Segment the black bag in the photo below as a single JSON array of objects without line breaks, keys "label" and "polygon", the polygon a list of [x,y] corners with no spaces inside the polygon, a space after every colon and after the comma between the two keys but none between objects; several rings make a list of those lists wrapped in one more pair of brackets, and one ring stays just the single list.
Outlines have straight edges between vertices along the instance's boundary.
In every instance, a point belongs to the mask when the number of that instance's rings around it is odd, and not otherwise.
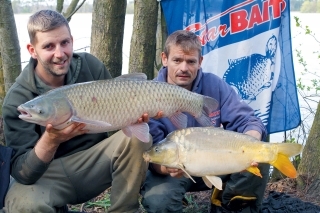
[{"label": "black bag", "polygon": [[4,201],[6,194],[7,193],[10,181],[10,163],[11,157],[13,153],[13,149],[9,147],[7,147],[0,145],[0,211],[4,206]]}]

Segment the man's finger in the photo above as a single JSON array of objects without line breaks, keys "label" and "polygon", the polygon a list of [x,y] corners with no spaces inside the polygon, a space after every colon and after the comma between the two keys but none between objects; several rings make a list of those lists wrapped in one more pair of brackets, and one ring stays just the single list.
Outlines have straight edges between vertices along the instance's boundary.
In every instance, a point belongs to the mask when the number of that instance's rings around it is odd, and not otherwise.
[{"label": "man's finger", "polygon": [[158,119],[162,118],[164,113],[162,112],[164,111],[159,111],[155,117],[153,118]]}]

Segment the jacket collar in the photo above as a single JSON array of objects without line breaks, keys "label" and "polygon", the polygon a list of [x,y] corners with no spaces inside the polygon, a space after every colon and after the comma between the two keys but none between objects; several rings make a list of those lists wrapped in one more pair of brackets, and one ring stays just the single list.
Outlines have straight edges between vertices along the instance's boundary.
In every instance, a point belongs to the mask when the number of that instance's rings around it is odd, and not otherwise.
[{"label": "jacket collar", "polygon": [[[36,59],[30,58],[28,65],[27,65],[16,79],[16,82],[22,86],[26,88],[32,92],[39,95],[44,93],[51,89],[51,88],[41,81],[41,79],[36,76],[34,68],[35,68],[37,61]],[[67,84],[71,84],[75,83],[79,75],[79,74],[81,67],[81,58],[78,54],[74,53],[71,62],[71,64],[65,79],[65,85]]]}]

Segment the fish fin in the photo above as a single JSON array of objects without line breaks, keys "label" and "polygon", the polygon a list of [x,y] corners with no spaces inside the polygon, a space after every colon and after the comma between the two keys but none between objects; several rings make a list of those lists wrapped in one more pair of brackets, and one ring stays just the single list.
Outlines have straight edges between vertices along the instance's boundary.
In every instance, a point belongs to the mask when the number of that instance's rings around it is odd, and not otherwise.
[{"label": "fish fin", "polygon": [[95,126],[99,126],[99,128],[107,127],[112,126],[110,123],[102,121],[97,121],[93,120],[83,119],[79,117],[75,116],[72,116],[70,119],[71,122],[75,122],[87,124]]},{"label": "fish fin", "polygon": [[216,99],[206,96],[204,96],[204,102],[202,112],[199,117],[195,117],[196,121],[203,126],[211,126],[213,125],[210,117],[208,116],[219,107],[219,103]]},{"label": "fish fin", "polygon": [[181,112],[178,112],[174,114],[170,117],[169,116],[170,121],[174,124],[174,126],[178,128],[178,129],[182,129],[187,127],[187,115],[185,115],[185,114]]},{"label": "fish fin", "polygon": [[126,136],[128,137],[132,137],[132,135],[131,128],[127,126],[128,127],[125,127],[121,129]]},{"label": "fish fin", "polygon": [[276,145],[278,149],[278,153],[280,153],[286,156],[291,157],[295,156],[301,153],[303,148],[303,145],[296,143],[271,143]]},{"label": "fish fin", "polygon": [[212,185],[216,188],[220,190],[222,190],[222,181],[220,177],[216,176],[204,176],[206,177],[202,177],[202,178],[207,186],[210,188],[212,188]]},{"label": "fish fin", "polygon": [[262,176],[258,167],[254,166],[251,166],[245,170],[249,171],[247,172],[253,173],[253,174],[262,178]]},{"label": "fish fin", "polygon": [[71,119],[70,119],[65,122],[56,126],[53,127],[56,129],[60,129],[58,130],[63,129],[68,126],[72,124],[73,122],[72,123]]},{"label": "fish fin", "polygon": [[139,80],[147,80],[147,75],[144,73],[131,73],[127,74],[124,74],[113,79],[120,80],[134,80],[132,79]]},{"label": "fish fin", "polygon": [[256,99],[256,95],[250,93],[250,94],[245,95],[244,99],[246,100],[255,101]]},{"label": "fish fin", "polygon": [[195,183],[197,182],[191,177],[191,176],[184,168],[184,166],[180,164],[178,164],[178,167],[182,170],[183,170],[185,175],[189,178]]},{"label": "fish fin", "polygon": [[204,96],[204,102],[203,109],[207,116],[208,115],[209,117],[210,113],[211,113],[219,107],[219,102],[215,99],[211,97],[207,96]]},{"label": "fish fin", "polygon": [[269,81],[265,83],[259,90],[259,92],[270,87],[271,86],[271,82]]},{"label": "fish fin", "polygon": [[205,177],[207,176],[203,176],[202,178],[205,184],[208,188],[212,188],[212,183]]},{"label": "fish fin", "polygon": [[290,160],[289,157],[280,153],[279,153],[276,160],[275,161],[270,163],[270,164],[276,168],[282,173],[287,176],[291,178],[296,178],[297,176],[297,172],[294,166]]},{"label": "fish fin", "polygon": [[131,137],[132,137],[132,135],[136,136],[139,140],[146,143],[150,141],[149,131],[149,127],[147,123],[140,123],[138,124],[134,124],[126,127],[122,129],[122,130],[126,136]]},{"label": "fish fin", "polygon": [[213,124],[210,117],[208,117],[203,111],[202,113],[199,117],[195,117],[195,118],[200,125],[204,127],[214,126],[213,125]]},{"label": "fish fin", "polygon": [[297,172],[294,166],[288,157],[292,157],[297,155],[301,153],[303,148],[303,145],[296,143],[273,143],[278,149],[278,155],[275,161],[269,163],[276,168],[282,173],[287,176],[291,178],[296,178],[297,176]]}]

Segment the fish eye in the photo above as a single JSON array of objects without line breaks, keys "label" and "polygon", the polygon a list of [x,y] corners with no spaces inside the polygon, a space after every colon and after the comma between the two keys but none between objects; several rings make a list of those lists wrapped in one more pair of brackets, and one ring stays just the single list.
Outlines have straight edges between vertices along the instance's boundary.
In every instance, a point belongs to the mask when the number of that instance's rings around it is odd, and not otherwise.
[{"label": "fish eye", "polygon": [[155,147],[155,152],[159,152],[159,148],[157,147]]},{"label": "fish eye", "polygon": [[38,111],[40,115],[41,114],[44,112],[41,110]]}]

